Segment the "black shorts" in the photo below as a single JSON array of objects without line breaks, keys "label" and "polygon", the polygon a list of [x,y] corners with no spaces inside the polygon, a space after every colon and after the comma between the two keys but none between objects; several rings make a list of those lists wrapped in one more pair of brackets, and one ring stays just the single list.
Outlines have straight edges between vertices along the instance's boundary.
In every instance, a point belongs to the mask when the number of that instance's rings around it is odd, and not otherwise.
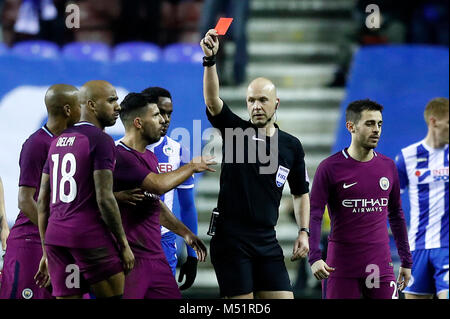
[{"label": "black shorts", "polygon": [[276,238],[274,233],[269,236],[243,236],[231,235],[222,233],[213,237],[210,244],[211,260],[214,267],[220,290],[221,297],[229,297],[261,291],[292,291],[292,288],[284,260],[283,252]]}]

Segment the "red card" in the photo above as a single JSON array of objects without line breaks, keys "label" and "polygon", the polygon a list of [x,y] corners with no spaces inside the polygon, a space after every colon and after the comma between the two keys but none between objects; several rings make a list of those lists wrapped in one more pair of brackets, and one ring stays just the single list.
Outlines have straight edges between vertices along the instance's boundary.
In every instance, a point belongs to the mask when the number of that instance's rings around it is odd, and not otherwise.
[{"label": "red card", "polygon": [[233,18],[220,18],[215,28],[213,28],[217,31],[218,35],[225,35],[233,20]]}]

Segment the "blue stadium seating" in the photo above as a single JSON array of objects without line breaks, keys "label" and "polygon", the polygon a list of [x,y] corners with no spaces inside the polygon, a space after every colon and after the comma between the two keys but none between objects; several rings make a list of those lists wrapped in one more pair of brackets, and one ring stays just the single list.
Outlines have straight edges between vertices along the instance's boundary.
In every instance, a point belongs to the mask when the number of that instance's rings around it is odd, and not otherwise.
[{"label": "blue stadium seating", "polygon": [[204,54],[199,44],[193,43],[178,43],[172,44],[167,46],[164,50],[164,60],[168,62],[189,62],[198,63],[202,62],[202,57],[203,59]]},{"label": "blue stadium seating", "polygon": [[162,51],[158,45],[152,43],[140,42],[127,42],[116,45],[113,52],[113,60],[117,62],[134,61],[156,62],[160,60],[162,56]]},{"label": "blue stadium seating", "polygon": [[4,43],[0,42],[0,55],[3,55],[8,53],[8,49],[6,45]]},{"label": "blue stadium seating", "polygon": [[13,54],[21,56],[31,58],[59,59],[60,55],[60,50],[57,44],[48,41],[38,40],[34,40],[30,41],[25,41],[19,42],[14,45],[12,49]]},{"label": "blue stadium seating", "polygon": [[73,60],[84,60],[101,61],[105,62],[110,60],[111,56],[111,50],[109,46],[103,43],[95,42],[73,42],[68,44],[63,47],[63,56],[68,59]]}]

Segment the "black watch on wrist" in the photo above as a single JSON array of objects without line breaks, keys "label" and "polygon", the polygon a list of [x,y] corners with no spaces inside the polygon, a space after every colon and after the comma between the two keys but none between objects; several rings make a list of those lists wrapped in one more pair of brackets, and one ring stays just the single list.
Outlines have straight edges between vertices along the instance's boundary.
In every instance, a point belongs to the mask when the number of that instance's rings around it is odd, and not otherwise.
[{"label": "black watch on wrist", "polygon": [[301,229],[300,227],[299,233],[303,231],[307,233],[307,234],[309,238],[310,234],[309,228],[302,227]]},{"label": "black watch on wrist", "polygon": [[216,61],[216,55],[211,55],[213,56],[204,56],[203,59],[203,66],[206,67],[210,67],[214,65],[215,65]]}]

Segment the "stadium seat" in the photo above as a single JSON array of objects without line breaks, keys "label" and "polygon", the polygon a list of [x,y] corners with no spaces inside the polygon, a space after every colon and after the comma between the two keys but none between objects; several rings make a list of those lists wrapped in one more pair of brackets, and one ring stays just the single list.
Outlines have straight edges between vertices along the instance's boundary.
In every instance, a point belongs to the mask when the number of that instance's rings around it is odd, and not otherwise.
[{"label": "stadium seat", "polygon": [[56,59],[60,57],[60,50],[58,45],[52,42],[41,40],[32,40],[28,41],[24,41],[16,43],[11,50],[14,54],[26,57],[35,57],[49,59]]},{"label": "stadium seat", "polygon": [[113,60],[117,62],[132,61],[136,61],[155,62],[160,60],[162,55],[161,50],[158,45],[152,43],[140,42],[127,42],[116,45],[113,55]]},{"label": "stadium seat", "polygon": [[73,42],[68,44],[63,47],[63,56],[68,59],[75,60],[84,60],[105,61],[109,61],[111,56],[111,50],[109,46],[103,43],[97,42]]},{"label": "stadium seat", "polygon": [[188,62],[201,63],[203,58],[204,54],[199,44],[189,43],[178,43],[176,44],[168,45],[164,50],[164,60],[168,62]]}]

